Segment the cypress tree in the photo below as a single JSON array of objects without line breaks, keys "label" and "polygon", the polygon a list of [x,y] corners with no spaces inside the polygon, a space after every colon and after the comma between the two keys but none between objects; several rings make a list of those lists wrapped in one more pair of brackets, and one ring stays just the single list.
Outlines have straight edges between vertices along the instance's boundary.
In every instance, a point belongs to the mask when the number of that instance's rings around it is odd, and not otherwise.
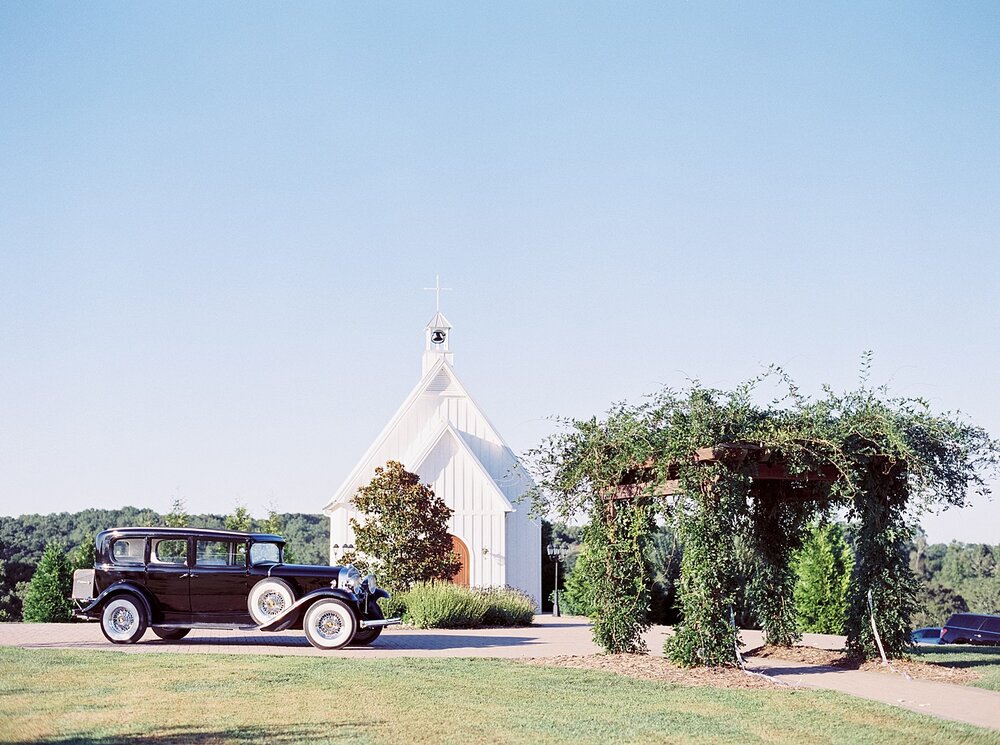
[{"label": "cypress tree", "polygon": [[70,564],[62,544],[57,542],[51,542],[47,546],[24,596],[23,611],[23,621],[28,622],[55,623],[71,620],[72,607],[69,599],[72,589],[72,574]]}]

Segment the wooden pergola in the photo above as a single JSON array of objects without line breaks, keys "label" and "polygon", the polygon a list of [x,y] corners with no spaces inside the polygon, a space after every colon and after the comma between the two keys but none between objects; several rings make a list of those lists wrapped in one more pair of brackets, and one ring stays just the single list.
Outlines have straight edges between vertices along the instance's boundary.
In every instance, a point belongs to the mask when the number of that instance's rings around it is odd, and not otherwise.
[{"label": "wooden pergola", "polygon": [[[696,449],[692,457],[695,463],[708,465],[720,462],[734,469],[749,464],[753,481],[752,493],[763,498],[772,498],[779,501],[792,500],[817,500],[826,498],[830,485],[840,477],[837,471],[832,465],[800,473],[791,473],[786,463],[775,450],[750,442],[732,442]],[[625,474],[617,486],[605,494],[605,501],[612,502],[630,500],[644,496],[667,497],[683,493],[678,464],[668,464],[665,479],[658,482],[656,461],[650,459]]]}]

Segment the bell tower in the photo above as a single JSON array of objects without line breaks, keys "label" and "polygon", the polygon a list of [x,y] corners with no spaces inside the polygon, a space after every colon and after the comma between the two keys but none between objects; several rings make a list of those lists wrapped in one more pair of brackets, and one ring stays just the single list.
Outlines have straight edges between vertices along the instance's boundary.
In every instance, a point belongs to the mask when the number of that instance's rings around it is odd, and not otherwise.
[{"label": "bell tower", "polygon": [[425,349],[423,354],[422,375],[425,375],[442,357],[449,365],[453,365],[453,353],[450,348],[451,324],[440,311],[440,293],[452,289],[440,287],[440,277],[436,275],[436,283],[435,287],[423,289],[436,292],[436,313],[425,328]]}]

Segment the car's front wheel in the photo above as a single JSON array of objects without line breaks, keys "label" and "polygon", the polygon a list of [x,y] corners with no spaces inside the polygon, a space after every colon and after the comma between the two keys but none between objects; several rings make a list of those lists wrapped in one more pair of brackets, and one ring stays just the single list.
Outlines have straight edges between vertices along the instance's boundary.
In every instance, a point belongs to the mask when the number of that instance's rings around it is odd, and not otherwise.
[{"label": "car's front wheel", "polygon": [[269,623],[293,605],[295,601],[294,594],[290,586],[282,580],[275,578],[266,578],[255,584],[248,595],[248,609],[254,621],[260,626]]},{"label": "car's front wheel", "polygon": [[101,629],[106,638],[113,643],[122,644],[134,643],[140,639],[146,631],[148,624],[147,614],[143,605],[138,599],[129,595],[119,595],[107,602],[104,607],[101,617]]},{"label": "car's front wheel", "polygon": [[[363,646],[372,644],[380,635],[384,627],[382,626],[359,628],[350,642],[351,646]],[[368,615],[368,620],[383,620],[385,616],[375,600],[369,598]]]},{"label": "car's front wheel", "polygon": [[303,629],[308,640],[314,647],[325,650],[338,649],[350,643],[358,629],[358,623],[354,613],[343,601],[332,599],[318,600],[306,611],[303,621]]},{"label": "car's front wheel", "polygon": [[153,627],[152,629],[155,635],[164,640],[180,640],[189,634],[190,629],[186,628],[165,628]]}]

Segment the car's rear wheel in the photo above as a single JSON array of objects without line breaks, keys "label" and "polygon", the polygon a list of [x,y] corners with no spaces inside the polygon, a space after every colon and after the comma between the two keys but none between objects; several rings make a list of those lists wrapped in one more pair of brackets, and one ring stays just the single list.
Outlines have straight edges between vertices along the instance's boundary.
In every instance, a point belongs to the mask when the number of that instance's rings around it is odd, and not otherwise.
[{"label": "car's rear wheel", "polygon": [[358,629],[358,623],[355,614],[344,602],[334,599],[318,600],[306,611],[303,621],[303,629],[308,640],[314,647],[325,650],[338,649],[350,643]]},{"label": "car's rear wheel", "polygon": [[295,600],[294,594],[290,586],[282,580],[275,578],[267,578],[258,582],[251,590],[248,597],[248,609],[254,621],[259,625],[267,624],[283,613],[294,604]]},{"label": "car's rear wheel", "polygon": [[165,628],[153,627],[152,629],[155,635],[165,640],[180,640],[189,634],[190,629],[186,628]]},{"label": "car's rear wheel", "polygon": [[[351,646],[363,646],[372,644],[380,635],[384,627],[382,626],[359,628],[350,643]],[[368,600],[368,620],[383,620],[385,616],[375,600]]]},{"label": "car's rear wheel", "polygon": [[129,595],[118,595],[109,600],[104,606],[101,617],[101,629],[106,638],[113,643],[122,644],[134,643],[142,637],[148,626],[147,614],[141,601],[136,597]]}]

